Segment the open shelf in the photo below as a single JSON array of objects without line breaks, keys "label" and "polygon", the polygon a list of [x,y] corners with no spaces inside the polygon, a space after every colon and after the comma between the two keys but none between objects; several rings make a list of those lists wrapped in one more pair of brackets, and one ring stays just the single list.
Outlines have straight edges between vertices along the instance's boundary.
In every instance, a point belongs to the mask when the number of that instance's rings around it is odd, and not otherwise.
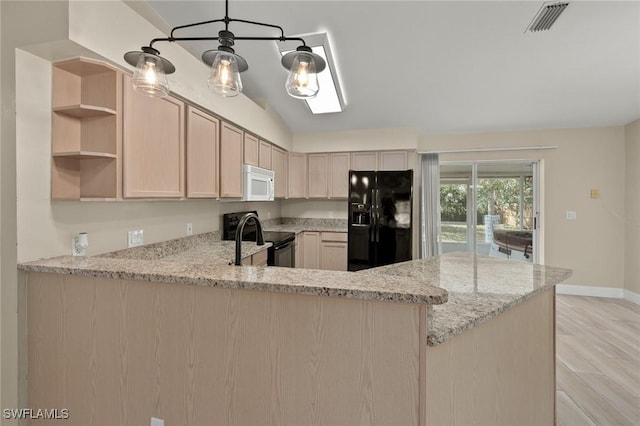
[{"label": "open shelf", "polygon": [[54,152],[52,157],[64,157],[74,159],[87,159],[106,158],[110,158],[115,159],[118,157],[114,154],[101,152],[79,151],[73,151],[71,152]]},{"label": "open shelf", "polygon": [[84,58],[77,58],[54,63],[52,69],[52,132],[51,195],[52,199],[93,201],[102,200],[115,200],[121,198],[122,90],[122,72],[108,64]]},{"label": "open shelf", "polygon": [[76,104],[74,105],[62,106],[54,107],[52,112],[63,114],[71,117],[83,119],[84,118],[101,117],[115,115],[116,111],[110,108],[99,106],[88,105],[82,104]]}]

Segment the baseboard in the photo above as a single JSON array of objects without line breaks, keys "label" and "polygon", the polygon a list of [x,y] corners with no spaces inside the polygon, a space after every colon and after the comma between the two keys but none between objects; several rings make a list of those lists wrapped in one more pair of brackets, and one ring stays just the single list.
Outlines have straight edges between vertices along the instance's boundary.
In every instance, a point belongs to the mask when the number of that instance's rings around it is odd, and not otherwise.
[{"label": "baseboard", "polygon": [[561,284],[556,286],[556,294],[565,295],[573,295],[623,299],[627,300],[633,303],[640,305],[640,295],[636,293],[623,289],[619,288],[584,286]]},{"label": "baseboard", "polygon": [[636,304],[640,305],[640,294],[635,293],[627,290],[624,290],[624,299]]}]

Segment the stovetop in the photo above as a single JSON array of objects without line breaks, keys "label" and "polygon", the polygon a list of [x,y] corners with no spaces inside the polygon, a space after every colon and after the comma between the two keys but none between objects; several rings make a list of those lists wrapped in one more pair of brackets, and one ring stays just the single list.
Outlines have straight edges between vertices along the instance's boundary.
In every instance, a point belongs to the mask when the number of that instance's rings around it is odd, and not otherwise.
[{"label": "stovetop", "polygon": [[[257,216],[257,211],[246,211],[242,212],[223,214],[223,240],[234,240],[237,227],[242,217],[247,213],[255,213]],[[272,243],[275,248],[294,240],[295,238],[295,233],[290,232],[272,231],[263,231],[264,241]],[[242,241],[256,241],[256,231],[257,227],[253,221],[250,221],[245,224]]]}]

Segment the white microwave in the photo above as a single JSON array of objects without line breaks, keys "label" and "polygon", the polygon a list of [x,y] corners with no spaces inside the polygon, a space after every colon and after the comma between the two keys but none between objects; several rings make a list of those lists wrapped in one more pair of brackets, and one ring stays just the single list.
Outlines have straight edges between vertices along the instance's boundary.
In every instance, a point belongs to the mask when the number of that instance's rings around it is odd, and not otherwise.
[{"label": "white microwave", "polygon": [[274,185],[274,173],[273,171],[249,165],[244,165],[243,170],[243,184],[244,190],[243,201],[273,201],[275,188]]}]

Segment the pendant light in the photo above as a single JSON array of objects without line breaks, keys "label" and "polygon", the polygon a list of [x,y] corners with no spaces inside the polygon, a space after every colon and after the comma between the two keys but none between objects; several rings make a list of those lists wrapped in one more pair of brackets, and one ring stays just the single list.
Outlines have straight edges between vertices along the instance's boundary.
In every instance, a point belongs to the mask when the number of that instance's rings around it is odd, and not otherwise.
[{"label": "pendant light", "polygon": [[143,47],[141,52],[128,52],[125,56],[125,60],[130,63],[135,62],[136,68],[132,80],[132,85],[135,92],[152,97],[163,97],[169,95],[169,87],[166,75],[175,71],[175,67],[167,60],[159,56],[159,51],[150,47]]},{"label": "pendant light", "polygon": [[285,86],[288,94],[294,98],[305,99],[315,97],[319,91],[319,87],[317,73],[325,68],[325,62],[320,56],[313,53],[311,48],[307,46],[299,46],[295,52],[290,52],[283,56],[281,65],[290,70]]},{"label": "pendant light", "polygon": [[[208,85],[214,93],[227,97],[237,96],[243,89],[240,74],[248,69],[248,64],[241,56],[237,55],[232,47],[236,40],[271,41],[296,41],[302,43],[296,50],[285,55],[282,59],[282,65],[290,71],[285,84],[286,91],[293,97],[303,99],[315,97],[319,90],[317,74],[325,70],[326,64],[322,57],[313,52],[300,37],[286,37],[281,26],[241,19],[233,19],[228,17],[228,0],[225,0],[225,14],[224,18],[183,25],[172,29],[169,37],[153,39],[147,47],[142,47],[140,51],[127,52],[124,56],[125,61],[136,68],[132,84],[136,92],[149,96],[156,97],[166,96],[170,91],[166,75],[175,72],[175,67],[166,59],[161,57],[153,46],[155,42],[201,41],[217,40],[221,44],[217,49],[204,52],[201,60],[211,67]],[[235,36],[229,29],[230,22],[240,22],[279,30],[279,35],[259,37],[249,36]],[[213,23],[224,23],[225,28],[219,32],[217,37],[208,36],[196,37],[175,37],[174,33],[178,30]]]}]

